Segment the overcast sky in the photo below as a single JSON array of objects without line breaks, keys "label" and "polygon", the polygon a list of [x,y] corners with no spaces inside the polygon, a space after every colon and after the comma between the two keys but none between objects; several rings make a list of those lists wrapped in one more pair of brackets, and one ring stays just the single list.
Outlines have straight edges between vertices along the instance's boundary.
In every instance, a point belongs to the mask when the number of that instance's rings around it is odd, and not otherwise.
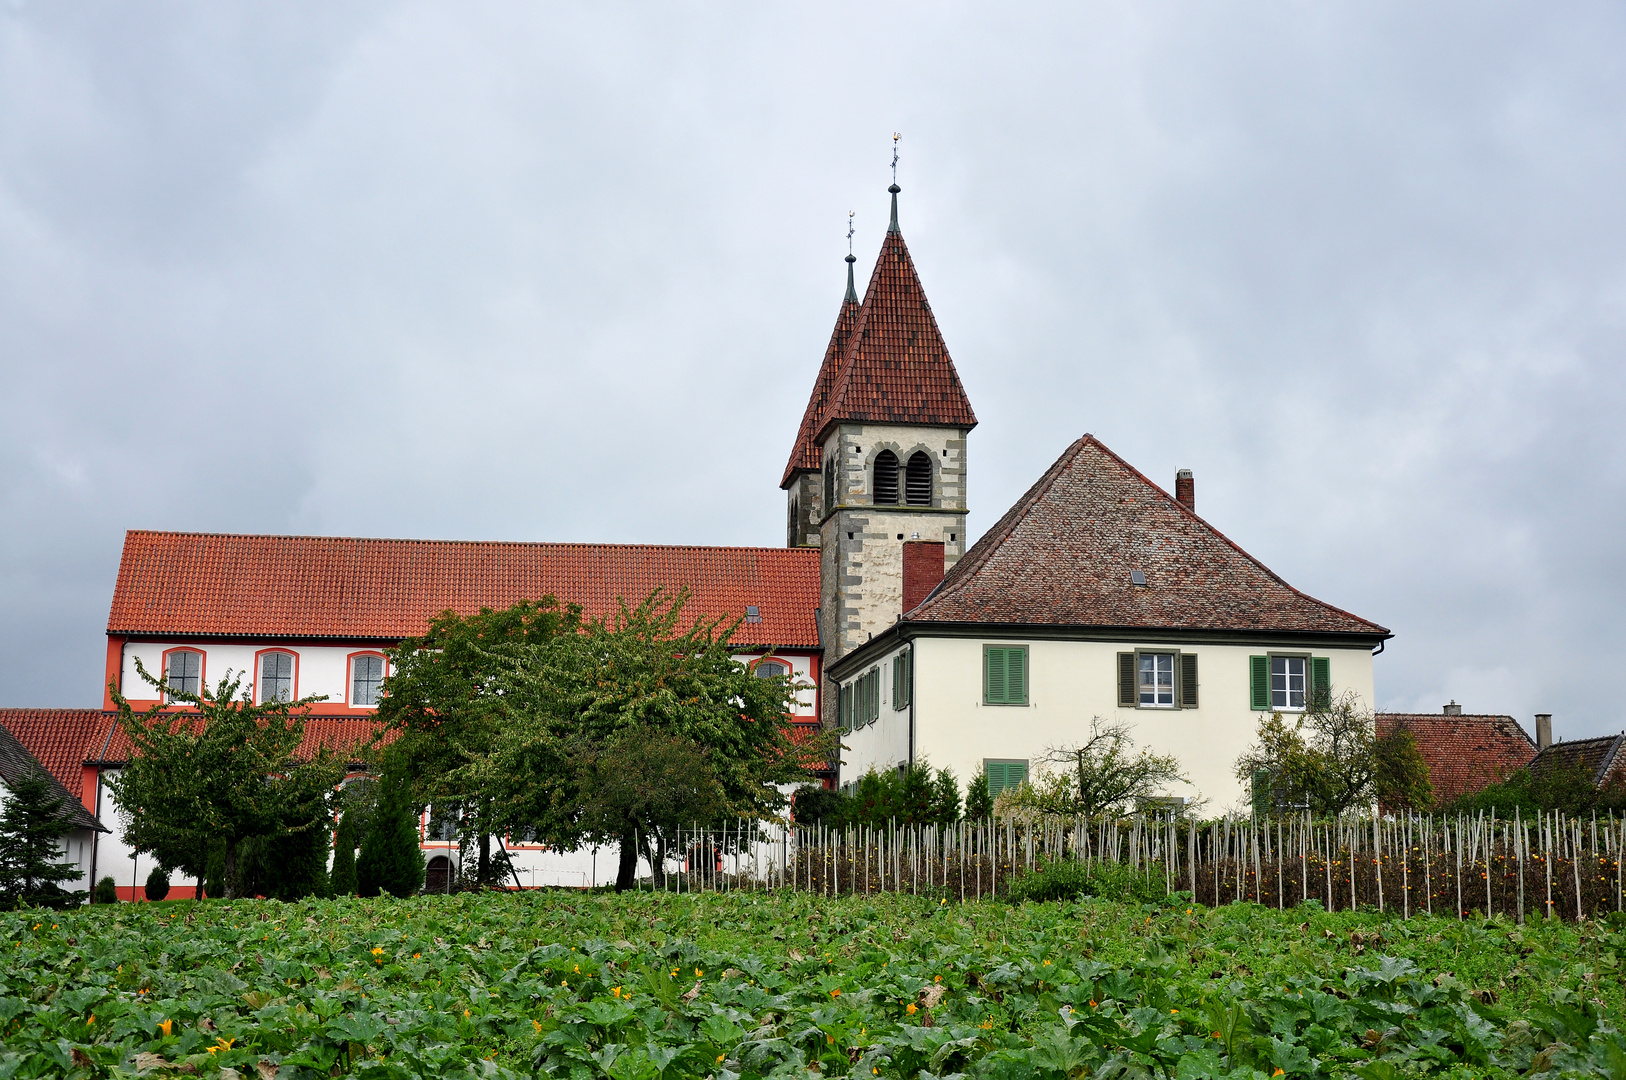
[{"label": "overcast sky", "polygon": [[784,502],[777,484],[842,296],[847,212],[856,210],[858,270],[866,276],[884,232],[891,132],[901,131],[902,227],[980,423],[969,448],[973,535],[988,527],[1072,440],[1088,430],[1161,484],[1194,469],[1199,513],[1299,588],[1396,631],[1375,669],[1380,707],[1434,711],[1453,697],[1471,712],[1553,713],[1560,736],[1621,731],[1626,529],[1626,9],[1618,4],[1158,3],[991,5],[80,4],[10,2],[0,26],[0,706],[97,705],[106,617],[126,528],[552,541],[783,544]]}]

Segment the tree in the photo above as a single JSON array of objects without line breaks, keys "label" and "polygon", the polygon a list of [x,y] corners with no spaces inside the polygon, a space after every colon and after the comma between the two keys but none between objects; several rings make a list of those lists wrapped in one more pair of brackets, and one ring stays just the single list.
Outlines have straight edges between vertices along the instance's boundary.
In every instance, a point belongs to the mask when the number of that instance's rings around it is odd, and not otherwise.
[{"label": "tree", "polygon": [[356,869],[359,896],[370,897],[386,892],[400,899],[411,895],[421,888],[424,880],[425,864],[419,837],[411,784],[406,775],[406,762],[400,758],[387,762],[379,787],[377,808],[370,828],[362,843]]},{"label": "tree", "polygon": [[1312,700],[1311,708],[1290,722],[1276,711],[1261,718],[1258,741],[1240,756],[1234,769],[1238,778],[1251,786],[1256,814],[1308,809],[1318,815],[1338,815],[1354,807],[1370,805],[1375,799],[1378,768],[1373,715],[1353,692]]},{"label": "tree", "polygon": [[798,788],[794,793],[791,810],[793,819],[797,825],[809,826],[827,823],[833,825],[846,820],[846,806],[850,798],[838,790],[816,785],[807,785]]},{"label": "tree", "polygon": [[69,800],[39,768],[31,768],[12,781],[0,817],[0,906],[9,907],[25,904],[60,907],[77,904],[84,893],[63,891],[60,883],[78,878],[80,871],[73,863],[62,860],[61,842],[74,831],[75,825],[65,810]]},{"label": "tree", "polygon": [[629,822],[637,838],[639,851],[649,860],[657,887],[664,886],[664,863],[674,830],[688,824],[713,824],[722,818],[729,804],[710,764],[707,749],[677,735],[643,733],[629,730],[613,736],[604,744],[583,743],[580,759],[581,776],[579,826],[594,836],[622,836]]},{"label": "tree", "polygon": [[118,902],[116,881],[112,876],[103,876],[96,884],[92,893],[91,902],[97,904],[108,904]]},{"label": "tree", "polygon": [[1091,721],[1089,736],[1083,743],[1049,749],[1047,761],[1067,768],[1072,788],[1072,805],[1060,812],[1091,816],[1126,810],[1136,801],[1160,796],[1173,784],[1186,782],[1177,758],[1143,749],[1136,753],[1130,732],[1132,725],[1122,721],[1106,722],[1095,716]]},{"label": "tree", "polygon": [[356,852],[358,844],[355,825],[355,812],[346,810],[340,818],[334,841],[334,854],[330,876],[331,890],[335,896],[353,896],[357,893]]},{"label": "tree", "polygon": [[161,866],[154,866],[144,886],[144,895],[148,901],[155,902],[165,900],[170,890],[170,880],[168,872]]},{"label": "tree", "polygon": [[1373,746],[1374,758],[1374,780],[1377,798],[1380,805],[1391,811],[1421,811],[1433,808],[1435,798],[1429,774],[1429,765],[1418,748],[1412,732],[1403,725],[1396,725],[1387,733],[1375,739]]},{"label": "tree", "polygon": [[960,800],[958,784],[951,770],[940,770],[934,775],[928,763],[923,759],[898,769],[881,772],[872,769],[859,778],[845,807],[845,812],[838,824],[878,826],[894,821],[900,824],[948,824],[960,818]]},{"label": "tree", "polygon": [[458,803],[465,839],[478,846],[477,880],[487,884],[495,879],[490,839],[518,823],[497,817],[490,794],[474,783],[480,772],[466,767],[491,755],[504,713],[492,696],[494,670],[514,648],[542,646],[562,635],[573,635],[581,624],[579,607],[563,606],[551,595],[535,601],[523,600],[504,610],[485,608],[466,618],[448,609],[432,619],[424,637],[407,639],[388,653],[391,668],[375,713],[383,731],[394,734],[391,750],[400,756],[413,780],[418,803]]},{"label": "tree", "polygon": [[759,678],[733,655],[732,635],[738,622],[724,627],[720,620],[684,620],[685,594],[656,590],[634,608],[621,601],[616,612],[569,634],[487,650],[492,660],[487,702],[500,711],[489,755],[473,755],[446,780],[455,789],[491,793],[491,819],[527,829],[542,842],[567,850],[591,842],[619,843],[618,890],[635,884],[639,834],[689,823],[687,815],[666,818],[654,801],[607,796],[601,770],[582,769],[582,761],[609,762],[632,755],[630,740],[666,740],[666,748],[638,767],[659,771],[664,756],[705,751],[693,759],[693,789],[682,798],[716,798],[718,818],[759,817],[781,808],[786,799],[774,785],[807,778],[810,763],[829,753],[828,738],[800,744],[792,739],[787,715],[795,689],[787,677]]},{"label": "tree", "polygon": [[[160,692],[162,704],[140,713],[114,688],[119,724],[133,746],[129,762],[110,782],[116,803],[126,818],[125,839],[135,850],[152,852],[160,864],[205,879],[212,850],[220,852],[223,895],[229,899],[243,895],[239,861],[243,841],[302,833],[330,819],[330,797],[344,764],[326,748],[303,761],[294,760],[303,738],[305,711],[321,697],[258,703],[229,670],[216,687],[196,694],[178,690],[149,674],[137,659],[137,673]],[[193,707],[194,713],[171,712],[171,702]]]},{"label": "tree", "polygon": [[1515,771],[1505,779],[1454,800],[1443,808],[1444,813],[1453,814],[1495,810],[1500,815],[1511,818],[1517,808],[1527,816],[1555,811],[1577,818],[1592,814],[1621,816],[1626,810],[1626,785],[1618,782],[1601,787],[1594,782],[1592,770],[1578,762],[1571,766],[1533,770],[1527,767]]},{"label": "tree", "polygon": [[985,770],[979,770],[968,783],[965,801],[965,817],[970,820],[982,821],[992,816],[994,809],[994,799],[989,789],[988,778]]}]

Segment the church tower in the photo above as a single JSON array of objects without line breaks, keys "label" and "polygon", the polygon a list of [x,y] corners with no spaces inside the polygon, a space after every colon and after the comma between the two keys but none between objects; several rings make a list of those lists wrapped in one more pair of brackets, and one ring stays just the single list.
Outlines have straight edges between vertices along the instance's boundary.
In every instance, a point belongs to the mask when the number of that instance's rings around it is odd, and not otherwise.
[{"label": "church tower", "polygon": [[966,550],[966,435],[977,422],[928,303],[898,223],[898,185],[891,185],[891,220],[862,302],[857,301],[849,255],[848,289],[781,485],[787,492],[789,545],[822,548],[820,628],[827,665],[894,623],[904,611],[906,547],[916,583],[923,568],[933,582]]}]

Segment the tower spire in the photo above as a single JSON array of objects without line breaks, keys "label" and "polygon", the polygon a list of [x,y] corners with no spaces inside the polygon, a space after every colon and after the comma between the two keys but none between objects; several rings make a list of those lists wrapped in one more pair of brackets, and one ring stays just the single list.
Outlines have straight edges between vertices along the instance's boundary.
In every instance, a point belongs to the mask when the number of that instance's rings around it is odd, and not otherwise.
[{"label": "tower spire", "polygon": [[888,189],[891,194],[891,215],[888,232],[895,234],[901,232],[898,220],[898,194],[901,190],[896,181],[899,155],[898,145],[902,133],[893,132],[893,157],[891,165],[893,174],[893,182]]},{"label": "tower spire", "polygon": [[849,243],[849,254],[845,258],[847,265],[847,289],[844,299],[844,303],[858,303],[858,297],[855,289],[854,274],[854,266],[856,259],[852,251],[854,231],[854,211],[849,211],[849,230],[847,236]]}]

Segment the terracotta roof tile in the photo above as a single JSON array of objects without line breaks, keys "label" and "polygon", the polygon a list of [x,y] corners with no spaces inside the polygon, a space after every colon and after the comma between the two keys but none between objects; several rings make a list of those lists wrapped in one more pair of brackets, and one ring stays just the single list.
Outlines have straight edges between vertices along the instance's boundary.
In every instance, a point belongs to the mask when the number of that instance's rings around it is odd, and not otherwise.
[{"label": "terracotta roof tile", "polygon": [[[1087,434],[1072,445],[1044,475],[955,565],[936,590],[904,618],[909,622],[1006,623],[1370,635],[1372,642],[1389,635],[1387,629],[1299,592]],[[1132,585],[1131,571],[1144,572],[1146,586]]]},{"label": "terracotta roof tile", "polygon": [[1554,742],[1530,763],[1533,772],[1553,770],[1574,771],[1582,768],[1591,776],[1594,783],[1603,786],[1612,781],[1626,781],[1626,755],[1621,752],[1626,739],[1626,733],[1612,736]]},{"label": "terracotta roof tile", "polygon": [[818,472],[822,466],[822,445],[815,437],[822,426],[822,417],[840,370],[860,307],[856,301],[844,301],[818,374],[813,391],[798,430],[795,443],[782,478],[781,488],[788,487],[798,472]]},{"label": "terracotta roof tile", "polygon": [[91,743],[102,728],[107,715],[98,709],[0,709],[0,725],[14,736],[42,766],[78,800],[84,800],[82,767],[87,758]]},{"label": "terracotta roof tile", "polygon": [[844,421],[974,427],[977,422],[928,302],[901,232],[887,233],[855,322],[845,359],[813,437],[822,444],[830,425]]},{"label": "terracotta roof tile", "polygon": [[[306,717],[301,743],[294,753],[295,760],[306,760],[320,749],[329,749],[341,755],[356,752],[374,737],[378,730],[377,722],[369,717]],[[129,760],[132,744],[112,714],[104,714],[104,723],[87,755],[86,763],[105,767],[125,764]]]},{"label": "terracotta roof tile", "polygon": [[1439,713],[1421,714],[1377,713],[1376,732],[1382,737],[1401,725],[1410,730],[1420,753],[1429,765],[1430,778],[1437,804],[1443,805],[1505,779],[1514,772],[1530,764],[1536,753],[1535,743],[1512,716],[1489,714],[1444,715]]},{"label": "terracotta roof tile", "polygon": [[0,726],[0,780],[8,786],[37,769],[45,771],[49,784],[66,803],[57,816],[71,821],[75,827],[107,831],[83,805],[77,790],[81,787],[79,775],[75,775],[72,789],[64,784],[60,778],[50,773],[37,758],[8,728]]},{"label": "terracotta roof tile", "polygon": [[819,551],[806,549],[429,541],[131,531],[127,533],[107,629],[109,634],[347,638],[392,640],[423,633],[430,617],[448,608],[464,614],[551,594],[582,606],[590,618],[609,613],[619,597],[635,603],[657,587],[691,589],[688,611],[697,617],[738,618],[750,605],[759,608],[760,622],[743,624],[735,640],[784,648],[817,647],[816,610],[819,594]]}]

